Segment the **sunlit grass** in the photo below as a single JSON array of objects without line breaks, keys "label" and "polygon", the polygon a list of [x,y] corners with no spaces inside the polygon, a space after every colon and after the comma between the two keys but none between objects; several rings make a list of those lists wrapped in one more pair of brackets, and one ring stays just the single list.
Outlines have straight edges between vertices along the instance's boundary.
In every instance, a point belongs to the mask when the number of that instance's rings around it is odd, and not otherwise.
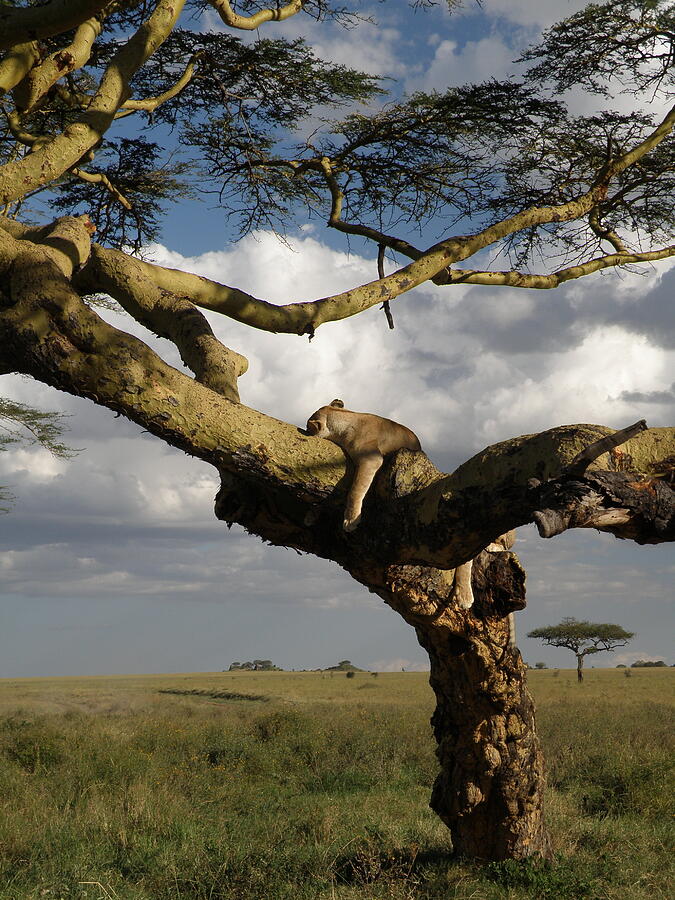
[{"label": "sunlit grass", "polygon": [[453,859],[446,829],[427,806],[436,766],[429,722],[434,700],[423,673],[344,676],[313,673],[228,673],[0,682],[0,900],[31,898],[128,898],[132,900],[322,898],[511,898],[663,900],[672,896],[674,670],[634,670],[629,679],[619,670],[591,670],[580,687],[573,672],[547,670],[530,674],[549,768],[549,817],[558,859],[553,867],[499,865],[481,868]]}]

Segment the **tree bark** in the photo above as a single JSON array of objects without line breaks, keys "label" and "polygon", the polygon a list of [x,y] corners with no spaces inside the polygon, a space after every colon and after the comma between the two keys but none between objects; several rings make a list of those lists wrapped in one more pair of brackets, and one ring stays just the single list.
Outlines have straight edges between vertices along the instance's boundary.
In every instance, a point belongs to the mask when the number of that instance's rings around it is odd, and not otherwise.
[{"label": "tree bark", "polygon": [[579,684],[583,681],[583,663],[584,659],[583,655],[577,655],[577,678]]},{"label": "tree bark", "polygon": [[428,652],[431,666],[430,683],[437,699],[432,721],[440,770],[433,789],[430,805],[450,829],[454,851],[460,856],[495,860],[551,856],[550,843],[543,816],[544,761],[535,726],[534,705],[526,684],[526,669],[518,649],[510,645],[508,614],[525,606],[525,574],[513,552],[483,552],[474,560],[472,584],[475,598],[473,609],[462,610],[452,600],[453,571],[414,566],[390,566],[382,571],[361,569],[352,573],[414,626],[421,646]]}]

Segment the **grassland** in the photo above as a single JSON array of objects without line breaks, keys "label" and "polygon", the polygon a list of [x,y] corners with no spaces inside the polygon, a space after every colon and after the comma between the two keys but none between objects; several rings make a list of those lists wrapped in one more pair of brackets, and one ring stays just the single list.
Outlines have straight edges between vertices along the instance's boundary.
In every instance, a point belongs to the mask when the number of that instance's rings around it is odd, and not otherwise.
[{"label": "grassland", "polygon": [[572,670],[531,672],[549,771],[548,814],[558,857],[553,865],[501,864],[478,867],[453,858],[446,830],[427,806],[436,767],[428,722],[434,700],[423,673],[384,674],[242,673],[0,681],[0,900],[83,898],[90,900],[345,900],[349,898],[508,900],[669,900],[674,896],[673,837],[675,669],[594,670],[580,687]]}]

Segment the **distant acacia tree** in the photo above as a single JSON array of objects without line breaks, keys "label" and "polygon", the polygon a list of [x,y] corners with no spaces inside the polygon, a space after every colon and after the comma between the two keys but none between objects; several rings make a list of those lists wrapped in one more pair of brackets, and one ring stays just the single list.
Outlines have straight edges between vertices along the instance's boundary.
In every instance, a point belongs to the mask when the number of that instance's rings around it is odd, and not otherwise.
[{"label": "distant acacia tree", "polygon": [[527,637],[541,639],[550,646],[563,647],[573,651],[577,658],[577,674],[579,683],[583,681],[583,665],[585,656],[599,652],[612,651],[618,646],[623,646],[634,637],[634,633],[624,630],[621,626],[607,623],[601,624],[592,623],[587,621],[579,621],[572,617],[565,617],[559,625],[545,626],[528,632]]}]

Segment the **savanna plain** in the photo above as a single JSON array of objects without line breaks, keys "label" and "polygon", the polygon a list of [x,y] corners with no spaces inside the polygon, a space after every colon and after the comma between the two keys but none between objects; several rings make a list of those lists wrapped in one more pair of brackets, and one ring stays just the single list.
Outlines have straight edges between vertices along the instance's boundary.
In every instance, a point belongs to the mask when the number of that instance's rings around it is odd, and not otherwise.
[{"label": "savanna plain", "polygon": [[590,669],[582,686],[572,670],[531,671],[530,680],[548,764],[548,817],[557,855],[550,865],[508,862],[480,866],[453,858],[448,831],[427,806],[437,767],[429,721],[434,701],[424,673],[229,673],[0,681],[0,900],[83,898],[92,900],[299,900],[436,898],[570,900],[669,900],[675,895],[673,795],[675,669]]}]

